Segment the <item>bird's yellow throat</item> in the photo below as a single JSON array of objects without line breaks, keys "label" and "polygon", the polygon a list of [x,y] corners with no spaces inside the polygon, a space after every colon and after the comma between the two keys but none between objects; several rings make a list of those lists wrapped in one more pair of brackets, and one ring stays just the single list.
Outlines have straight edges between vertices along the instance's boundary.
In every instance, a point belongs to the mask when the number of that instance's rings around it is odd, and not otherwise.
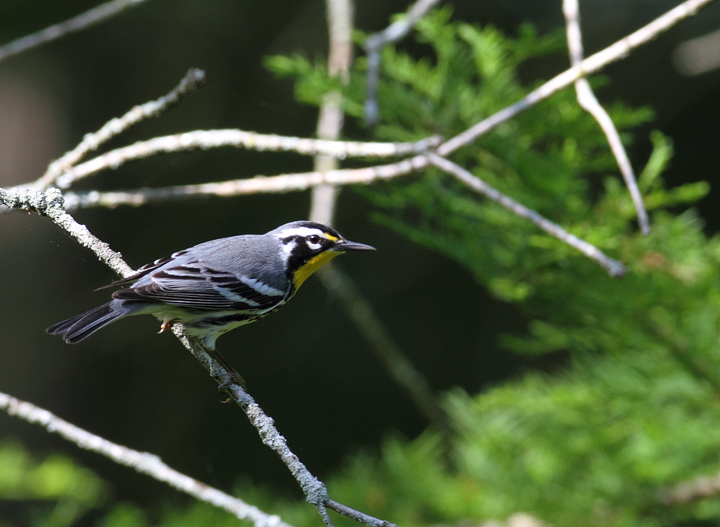
[{"label": "bird's yellow throat", "polygon": [[300,288],[304,281],[318,269],[327,263],[332,259],[341,253],[333,251],[326,251],[314,257],[301,267],[294,275],[294,282],[296,290]]}]

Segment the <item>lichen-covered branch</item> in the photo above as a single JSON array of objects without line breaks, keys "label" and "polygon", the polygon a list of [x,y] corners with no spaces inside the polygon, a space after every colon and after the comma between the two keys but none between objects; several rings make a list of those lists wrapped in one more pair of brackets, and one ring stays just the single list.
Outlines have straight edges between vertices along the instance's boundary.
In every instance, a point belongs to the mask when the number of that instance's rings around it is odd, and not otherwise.
[{"label": "lichen-covered branch", "polygon": [[146,452],[140,452],[112,442],[78,427],[60,418],[45,409],[0,392],[0,409],[27,422],[44,427],[48,432],[57,434],[81,448],[100,454],[119,464],[130,467],[140,473],[145,474],[199,500],[223,509],[242,520],[252,522],[255,527],[292,527],[277,516],[266,513],[256,507],[172,469],[157,456]]}]

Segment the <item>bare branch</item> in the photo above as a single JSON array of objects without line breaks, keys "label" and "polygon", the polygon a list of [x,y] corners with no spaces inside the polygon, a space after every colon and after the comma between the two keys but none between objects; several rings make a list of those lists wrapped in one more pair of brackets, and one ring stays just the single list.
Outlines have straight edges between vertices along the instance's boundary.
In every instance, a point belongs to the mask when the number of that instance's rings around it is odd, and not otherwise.
[{"label": "bare branch", "polygon": [[596,247],[568,232],[560,226],[543,217],[539,214],[498,191],[480,179],[461,167],[444,158],[434,154],[429,154],[429,159],[431,163],[459,180],[470,188],[498,203],[519,216],[529,220],[546,232],[573,247],[600,264],[612,277],[621,277],[626,271],[625,266],[618,261],[608,257]]},{"label": "bare branch", "polygon": [[367,54],[366,95],[364,107],[364,117],[367,124],[374,125],[378,123],[380,118],[377,96],[381,63],[381,50],[385,45],[399,41],[407,35],[417,22],[422,17],[440,1],[438,0],[416,0],[403,18],[393,23],[382,31],[368,36],[365,41],[364,47]]},{"label": "bare branch", "polygon": [[163,462],[158,456],[145,452],[140,452],[112,442],[78,427],[60,418],[46,410],[0,392],[0,408],[12,416],[18,417],[30,423],[42,426],[49,432],[57,434],[81,448],[94,452],[164,483],[201,501],[223,509],[240,519],[251,522],[257,527],[292,527],[277,516],[266,513],[256,507],[176,471]]},{"label": "bare branch", "polygon": [[[649,220],[636,179],[633,169],[614,123],[608,114],[598,101],[585,77],[575,81],[578,103],[595,118],[602,129],[606,137],[617,162],[636,209],[640,228],[642,233],[646,235],[650,232]],[[578,0],[563,0],[563,10],[566,21],[566,29],[571,66],[578,66],[583,60],[583,51]]]},{"label": "bare branch", "polygon": [[105,169],[116,169],[127,161],[140,159],[161,153],[167,153],[190,150],[196,148],[205,149],[228,146],[246,148],[261,151],[292,151],[305,155],[314,155],[320,153],[339,158],[350,157],[392,157],[424,152],[441,142],[441,137],[435,136],[413,143],[373,143],[330,141],[260,134],[233,129],[225,130],[195,131],[155,138],[111,151],[69,169],[57,179],[56,184],[61,188],[67,188],[76,181]]},{"label": "bare branch", "polygon": [[158,188],[147,188],[125,191],[103,192],[94,191],[84,192],[69,192],[65,194],[66,207],[70,210],[92,207],[113,207],[123,205],[140,206],[150,202],[177,199],[183,199],[210,195],[224,197],[265,193],[283,193],[307,190],[316,186],[324,184],[338,185],[367,184],[382,180],[388,180],[420,170],[428,166],[428,160],[421,155],[397,163],[354,169],[344,169],[325,172],[313,172],[281,175],[268,177],[264,176],[220,182]]},{"label": "bare branch", "polygon": [[87,134],[78,146],[57,160],[50,164],[45,174],[33,186],[43,189],[54,183],[56,178],[78,162],[90,152],[95,150],[101,145],[144,119],[158,117],[176,105],[189,93],[205,85],[205,73],[201,69],[192,68],[174,89],[164,96],[156,100],[134,107],[122,117],[112,119],[96,132]]},{"label": "bare branch", "polygon": [[8,57],[34,48],[56,39],[63,37],[70,33],[88,28],[117,14],[128,8],[138,5],[146,0],[115,0],[102,4],[66,21],[50,26],[42,30],[10,42],[0,47],[0,61]]},{"label": "bare branch", "polygon": [[582,61],[579,65],[573,67],[558,75],[531,92],[521,100],[489,117],[447,141],[437,149],[437,154],[444,157],[458,149],[473,142],[473,141],[555,93],[573,83],[578,79],[596,72],[611,63],[627,56],[629,52],[655,38],[661,33],[669,29],[684,19],[694,15],[701,9],[713,2],[713,0],[687,0],[642,28]]}]

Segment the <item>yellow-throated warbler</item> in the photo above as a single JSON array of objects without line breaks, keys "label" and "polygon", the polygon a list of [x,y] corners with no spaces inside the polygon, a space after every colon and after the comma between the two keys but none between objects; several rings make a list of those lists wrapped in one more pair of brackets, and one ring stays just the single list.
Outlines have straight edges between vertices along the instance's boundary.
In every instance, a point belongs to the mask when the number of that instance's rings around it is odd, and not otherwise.
[{"label": "yellow-throated warbler", "polygon": [[126,316],[151,313],[161,320],[165,329],[173,320],[182,323],[190,335],[200,339],[211,348],[215,348],[215,341],[221,334],[269,315],[285,305],[309,276],[335,256],[347,251],[375,250],[371,246],[346,240],[333,228],[310,221],[295,221],[281,226],[263,235],[242,235],[209,241],[175,253],[138,269],[134,274],[102,288],[132,284],[127,288],[112,292],[113,301],[49,327],[47,333],[61,336],[69,343],[77,343],[106,325]]}]

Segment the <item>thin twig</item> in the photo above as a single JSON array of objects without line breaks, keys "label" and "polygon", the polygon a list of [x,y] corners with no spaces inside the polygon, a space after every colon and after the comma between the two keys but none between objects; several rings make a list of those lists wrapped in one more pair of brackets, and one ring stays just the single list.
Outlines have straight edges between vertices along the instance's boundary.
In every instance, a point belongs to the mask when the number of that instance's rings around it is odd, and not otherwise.
[{"label": "thin twig", "polygon": [[114,0],[95,7],[70,19],[48,27],[42,30],[15,40],[0,46],[0,61],[10,56],[23,52],[64,36],[70,33],[88,28],[113,16],[128,8],[138,5],[146,0]]},{"label": "thin twig", "polygon": [[44,427],[48,432],[57,434],[81,448],[94,452],[164,483],[201,501],[225,510],[241,520],[250,521],[257,527],[292,527],[277,516],[266,513],[257,508],[171,468],[157,456],[150,453],[137,451],[109,441],[76,426],[39,407],[0,392],[0,409],[27,422]]},{"label": "thin twig", "polygon": [[[605,135],[627,186],[636,210],[641,231],[645,235],[649,234],[650,228],[648,217],[632,166],[613,121],[597,99],[586,78],[579,78],[575,83],[578,103],[595,118]],[[578,0],[563,0],[563,11],[566,21],[566,29],[571,66],[577,66],[582,62],[584,54],[583,49]]]},{"label": "thin twig", "polygon": [[661,33],[669,29],[682,20],[694,15],[715,0],[687,0],[681,4],[667,12],[642,28],[587,58],[577,65],[556,76],[528,94],[523,99],[487,118],[447,141],[437,149],[437,154],[444,157],[473,141],[555,93],[573,83],[578,79],[596,72],[613,62],[628,56],[629,52],[655,38]]},{"label": "thin twig", "polygon": [[318,270],[317,274],[326,289],[339,300],[345,312],[353,322],[393,380],[406,392],[421,414],[439,430],[448,432],[447,416],[438,404],[430,386],[422,374],[403,353],[395,343],[379,317],[375,313],[370,302],[364,297],[355,284],[337,265],[332,264]]},{"label": "thin twig", "polygon": [[626,271],[625,266],[618,261],[608,257],[596,247],[568,232],[560,226],[554,223],[502,193],[458,165],[444,158],[434,154],[429,154],[428,157],[431,163],[459,180],[473,190],[484,195],[508,209],[517,215],[530,221],[546,232],[578,250],[601,265],[612,277],[621,277]]},{"label": "thin twig", "polygon": [[367,55],[366,92],[364,107],[364,118],[367,124],[371,126],[376,125],[380,120],[377,96],[381,63],[381,50],[385,45],[399,41],[407,35],[417,22],[421,18],[441,0],[417,0],[410,8],[402,19],[396,21],[383,30],[368,36],[363,45]]},{"label": "thin twig", "polygon": [[720,494],[720,473],[712,476],[700,476],[688,481],[679,483],[668,489],[661,491],[659,495],[660,501],[669,506],[676,505],[685,505],[701,499],[715,497]]},{"label": "thin twig", "polygon": [[195,148],[205,149],[230,146],[262,151],[291,151],[306,155],[314,155],[320,153],[339,158],[352,157],[397,157],[421,153],[438,145],[443,140],[438,136],[433,136],[415,143],[370,143],[321,140],[260,134],[235,129],[223,130],[195,131],[155,138],[111,151],[69,169],[55,181],[59,188],[67,188],[80,179],[106,169],[115,169],[128,161],[140,159],[161,153],[167,153],[191,150]]},{"label": "thin twig", "polygon": [[50,164],[45,174],[33,186],[42,190],[53,184],[59,176],[76,164],[90,152],[95,150],[101,145],[144,119],[158,117],[176,105],[189,93],[205,85],[205,74],[203,70],[192,68],[174,89],[164,96],[156,100],[135,107],[121,117],[112,119],[96,132],[87,134],[77,146],[57,160]]}]

